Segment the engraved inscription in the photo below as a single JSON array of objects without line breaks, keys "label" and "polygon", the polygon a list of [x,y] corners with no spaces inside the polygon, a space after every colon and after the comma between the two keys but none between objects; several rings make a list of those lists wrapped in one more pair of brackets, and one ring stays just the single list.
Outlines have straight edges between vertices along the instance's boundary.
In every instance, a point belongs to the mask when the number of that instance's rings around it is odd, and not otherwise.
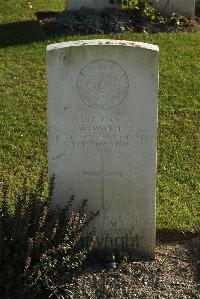
[{"label": "engraved inscription", "polygon": [[83,102],[93,109],[104,110],[104,111],[112,109],[117,106],[121,104],[125,99],[127,95],[129,88],[129,82],[128,77],[125,71],[117,63],[107,60],[101,60],[93,61],[84,67],[80,72],[77,79],[77,91],[80,98]]},{"label": "engraved inscription", "polygon": [[[55,143],[60,149],[61,143],[64,148],[63,152],[60,153],[58,152],[53,159],[54,160],[61,158],[70,150],[74,151],[83,152],[96,151],[100,153],[106,153],[114,151],[123,152],[123,153],[131,151],[132,154],[137,148],[143,144],[143,146],[148,145],[156,140],[156,134],[153,132],[139,133],[141,132],[133,132],[126,118],[120,118],[120,116],[111,117],[109,116],[93,115],[79,115],[71,116],[71,130],[66,131],[59,135],[55,136]],[[98,173],[99,177],[103,172],[105,176],[110,176],[109,172],[102,171]],[[90,175],[89,171],[87,174],[85,175]],[[117,174],[120,176],[120,173]]]},{"label": "engraved inscription", "polygon": [[79,149],[85,151],[92,150],[96,150],[104,152],[115,150],[133,150],[136,144],[143,143],[150,143],[155,138],[155,134],[151,132],[140,134],[133,133],[131,128],[126,118],[115,117],[95,116],[87,115],[83,116],[77,115],[76,116],[72,116],[71,120],[73,124],[73,130],[65,135],[65,143],[67,148]]}]

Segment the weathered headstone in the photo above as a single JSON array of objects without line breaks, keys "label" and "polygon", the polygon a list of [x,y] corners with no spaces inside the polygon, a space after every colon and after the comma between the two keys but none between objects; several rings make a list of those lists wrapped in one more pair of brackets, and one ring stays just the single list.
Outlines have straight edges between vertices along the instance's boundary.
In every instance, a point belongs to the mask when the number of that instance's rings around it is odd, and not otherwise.
[{"label": "weathered headstone", "polygon": [[160,10],[163,14],[170,15],[174,13],[177,13],[183,16],[188,17],[195,17],[195,0],[149,0],[149,2],[153,3],[154,6]]},{"label": "weathered headstone", "polygon": [[90,210],[99,210],[100,214],[95,221],[98,247],[116,249],[133,252],[135,250],[140,253],[150,256],[154,256],[155,238],[155,206],[156,172],[157,110],[158,82],[158,47],[150,44],[113,40],[89,40],[54,44],[47,47],[48,110],[49,170],[49,176],[55,175],[56,180],[54,198],[55,203],[64,205],[71,194],[75,195],[77,202],[87,197]]},{"label": "weathered headstone", "polygon": [[83,7],[86,8],[98,10],[101,10],[107,8],[120,8],[121,6],[117,0],[111,0],[113,1],[107,0],[98,0],[100,1],[94,0],[67,0],[67,5],[66,3],[67,10],[77,10]]}]

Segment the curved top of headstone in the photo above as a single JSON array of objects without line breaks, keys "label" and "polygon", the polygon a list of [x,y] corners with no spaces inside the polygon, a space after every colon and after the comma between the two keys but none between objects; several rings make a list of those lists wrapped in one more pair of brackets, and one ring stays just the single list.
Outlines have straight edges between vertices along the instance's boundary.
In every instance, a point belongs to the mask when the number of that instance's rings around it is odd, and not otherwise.
[{"label": "curved top of headstone", "polygon": [[136,42],[124,40],[104,39],[95,39],[93,40],[82,40],[65,42],[52,44],[47,46],[47,51],[57,50],[60,49],[73,47],[90,46],[100,46],[98,45],[107,46],[111,46],[109,45],[118,46],[128,47],[139,48],[154,51],[159,52],[159,49],[157,45],[149,44],[150,43]]}]

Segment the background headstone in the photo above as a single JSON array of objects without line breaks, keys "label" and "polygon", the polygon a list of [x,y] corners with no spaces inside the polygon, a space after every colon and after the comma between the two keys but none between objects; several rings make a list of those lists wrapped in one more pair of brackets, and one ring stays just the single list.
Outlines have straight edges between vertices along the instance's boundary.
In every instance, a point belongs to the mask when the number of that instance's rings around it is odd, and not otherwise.
[{"label": "background headstone", "polygon": [[153,5],[161,11],[162,11],[163,14],[170,15],[174,13],[176,13],[186,17],[195,17],[195,0],[157,0],[149,0],[149,2],[153,3]]},{"label": "background headstone", "polygon": [[[177,13],[183,16],[188,17],[195,17],[195,0],[149,0],[150,4],[151,3],[163,13],[163,14],[170,15],[174,13]],[[117,0],[109,1],[111,0],[103,0],[99,1],[93,0],[67,0],[66,6],[67,10],[77,10],[81,8],[82,7],[99,10],[106,8],[115,8],[119,9],[122,8],[122,4]]]},{"label": "background headstone", "polygon": [[64,205],[71,194],[76,196],[77,205],[84,198],[89,199],[89,210],[100,210],[100,215],[96,218],[95,225],[98,243],[98,247],[116,249],[133,252],[135,250],[142,254],[153,256],[155,244],[155,212],[157,113],[158,79],[158,47],[154,45],[114,40],[92,40],[71,42],[49,45],[47,49],[48,108],[49,176],[55,175],[56,180],[54,198],[55,203]]},{"label": "background headstone", "polygon": [[80,0],[67,0],[66,6],[67,8],[67,10],[77,10],[83,7],[86,8],[92,9],[99,10],[107,8],[119,8],[122,6],[115,0],[113,0],[111,3],[110,0]]}]

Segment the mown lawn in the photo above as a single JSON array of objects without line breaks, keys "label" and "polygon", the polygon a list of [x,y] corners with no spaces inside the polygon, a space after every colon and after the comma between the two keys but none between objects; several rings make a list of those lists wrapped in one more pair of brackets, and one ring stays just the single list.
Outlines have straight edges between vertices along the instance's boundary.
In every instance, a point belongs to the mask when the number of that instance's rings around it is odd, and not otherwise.
[{"label": "mown lawn", "polygon": [[[22,177],[26,175],[30,185],[35,181],[41,171],[47,172],[47,107],[45,65],[45,51],[46,45],[55,42],[79,39],[79,36],[70,36],[54,39],[47,37],[36,21],[35,10],[63,10],[65,0],[34,0],[30,1],[20,0],[0,0],[0,42],[2,47],[0,51],[0,86],[1,90],[0,113],[0,186],[8,180],[12,192],[19,187]],[[103,36],[82,36],[81,39],[100,38],[107,38],[124,39],[136,41],[142,41],[157,44],[160,48],[160,83],[159,106],[158,162],[157,223],[157,228],[170,228],[187,231],[195,230],[200,227],[199,158],[199,126],[200,74],[200,35],[196,33],[173,33],[169,34],[119,34]]]}]

